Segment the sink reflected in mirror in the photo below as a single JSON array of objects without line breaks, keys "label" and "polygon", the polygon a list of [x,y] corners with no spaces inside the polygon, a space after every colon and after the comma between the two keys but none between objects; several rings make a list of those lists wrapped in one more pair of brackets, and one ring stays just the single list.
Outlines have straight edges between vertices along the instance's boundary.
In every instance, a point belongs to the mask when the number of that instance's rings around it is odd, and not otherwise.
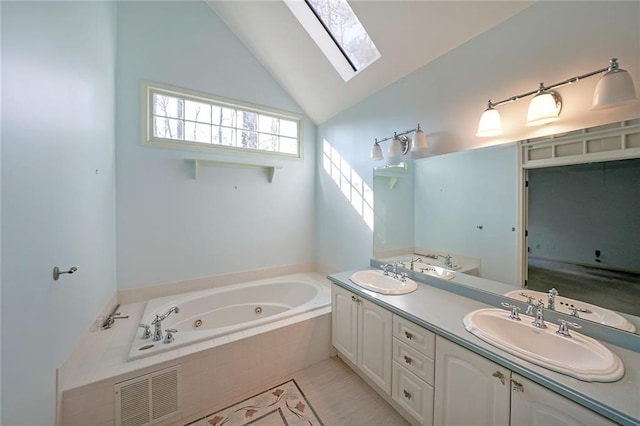
[{"label": "sink reflected in mirror", "polygon": [[382,294],[393,295],[407,294],[416,290],[417,288],[417,283],[409,278],[403,278],[399,276],[395,278],[391,275],[385,275],[382,271],[370,270],[362,270],[351,275],[350,279],[354,284],[371,291]]},{"label": "sink reflected in mirror", "polygon": [[487,308],[474,311],[466,315],[463,321],[466,330],[488,343],[522,359],[551,370],[588,382],[611,382],[619,380],[624,374],[624,365],[617,355],[596,340],[571,330],[569,337],[557,334],[559,326],[548,322],[546,329],[532,326],[533,318],[525,315],[520,315],[520,320],[511,319],[508,311],[494,308]]},{"label": "sink reflected in mirror", "polygon": [[[605,308],[559,295],[555,297],[555,311],[588,320],[612,327],[631,332],[636,332],[636,327],[620,314]],[[527,302],[528,297],[532,297],[534,301],[541,299],[547,301],[547,294],[542,292],[526,289],[524,290],[516,290],[506,293],[505,296],[521,301]]]},{"label": "sink reflected in mirror", "polygon": [[435,266],[428,266],[419,268],[421,272],[428,275],[445,280],[450,280],[454,278],[455,274],[451,271],[441,267]]}]

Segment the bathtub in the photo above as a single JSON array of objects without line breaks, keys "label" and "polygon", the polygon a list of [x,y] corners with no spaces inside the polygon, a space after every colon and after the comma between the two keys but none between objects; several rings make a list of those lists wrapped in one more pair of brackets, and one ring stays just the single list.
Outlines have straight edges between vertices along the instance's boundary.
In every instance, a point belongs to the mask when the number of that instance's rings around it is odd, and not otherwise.
[{"label": "bathtub", "polygon": [[[307,317],[314,312],[330,306],[331,302],[330,286],[326,280],[320,280],[310,274],[296,274],[286,276],[221,287],[200,291],[152,299],[147,302],[140,323],[151,324],[157,314],[163,315],[174,306],[179,307],[179,312],[170,314],[162,323],[163,337],[166,329],[176,329],[173,342],[154,341],[150,338],[142,340],[143,328],[139,329],[133,340],[129,354],[131,360],[175,349],[200,342],[271,324],[275,326],[292,317]],[[150,327],[153,336],[154,326]]]}]

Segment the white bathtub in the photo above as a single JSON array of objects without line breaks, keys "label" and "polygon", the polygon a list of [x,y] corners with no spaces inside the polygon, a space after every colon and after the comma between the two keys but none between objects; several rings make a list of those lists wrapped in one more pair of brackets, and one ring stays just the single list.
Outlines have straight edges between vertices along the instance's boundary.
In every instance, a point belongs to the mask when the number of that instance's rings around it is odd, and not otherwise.
[{"label": "white bathtub", "polygon": [[[327,281],[311,274],[297,274],[281,277],[238,284],[149,300],[139,323],[151,324],[157,314],[163,315],[173,306],[177,306],[180,311],[169,315],[162,323],[163,337],[166,329],[176,329],[173,342],[166,344],[161,341],[141,338],[143,332],[142,327],[136,334],[129,353],[129,360],[151,355],[246,330],[277,322],[295,316],[301,316],[329,306],[331,302],[330,286]],[[155,327],[151,326],[152,335]]]}]

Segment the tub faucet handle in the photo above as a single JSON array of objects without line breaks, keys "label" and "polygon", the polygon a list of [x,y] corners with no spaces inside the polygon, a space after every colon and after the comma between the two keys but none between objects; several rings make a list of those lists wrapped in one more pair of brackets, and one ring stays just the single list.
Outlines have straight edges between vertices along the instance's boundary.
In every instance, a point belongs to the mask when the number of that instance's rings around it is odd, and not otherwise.
[{"label": "tub faucet handle", "polygon": [[166,334],[164,339],[163,342],[163,343],[167,344],[172,342],[176,339],[173,337],[173,333],[177,333],[179,331],[176,329],[165,329]]},{"label": "tub faucet handle", "polygon": [[143,339],[147,339],[151,338],[151,330],[150,332],[151,325],[140,323],[139,326],[140,328],[144,328],[143,334],[142,334],[141,338]]}]

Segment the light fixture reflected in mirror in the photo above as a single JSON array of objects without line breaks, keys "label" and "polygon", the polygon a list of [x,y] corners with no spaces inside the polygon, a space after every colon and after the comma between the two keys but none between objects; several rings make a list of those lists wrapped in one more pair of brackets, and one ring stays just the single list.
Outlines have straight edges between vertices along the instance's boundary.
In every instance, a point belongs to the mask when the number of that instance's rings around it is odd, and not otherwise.
[{"label": "light fixture reflected in mirror", "polygon": [[410,152],[416,152],[422,150],[428,149],[428,143],[426,135],[422,129],[421,130],[420,124],[417,124],[416,131],[413,138],[413,144]]},{"label": "light fixture reflected in mirror", "polygon": [[[410,151],[413,153],[424,151],[428,148],[428,143],[426,135],[419,125],[421,124],[417,124],[417,127],[400,133],[394,132],[393,136],[387,137],[380,140],[376,138],[371,151],[371,160],[383,160],[384,158],[380,144],[380,143],[388,140],[392,140],[387,153],[390,160],[394,161],[399,159]],[[413,140],[413,144],[407,135],[411,133],[415,133]]]},{"label": "light fixture reflected in mirror", "polygon": [[371,159],[376,161],[381,160],[384,158],[383,156],[381,147],[379,143],[376,138],[373,147],[372,145],[371,155]]},{"label": "light fixture reflected in mirror", "polygon": [[620,69],[616,58],[612,58],[607,67],[581,75],[547,86],[541,83],[538,89],[518,95],[510,97],[495,103],[489,101],[489,106],[481,116],[476,135],[480,137],[496,136],[502,134],[502,126],[500,115],[495,107],[533,95],[537,95],[530,102],[527,119],[527,126],[546,124],[558,120],[562,105],[560,96],[553,89],[569,84],[576,83],[581,80],[592,76],[604,73],[595,90],[593,99],[592,110],[606,109],[630,104],[638,101],[632,79],[627,71]]}]

